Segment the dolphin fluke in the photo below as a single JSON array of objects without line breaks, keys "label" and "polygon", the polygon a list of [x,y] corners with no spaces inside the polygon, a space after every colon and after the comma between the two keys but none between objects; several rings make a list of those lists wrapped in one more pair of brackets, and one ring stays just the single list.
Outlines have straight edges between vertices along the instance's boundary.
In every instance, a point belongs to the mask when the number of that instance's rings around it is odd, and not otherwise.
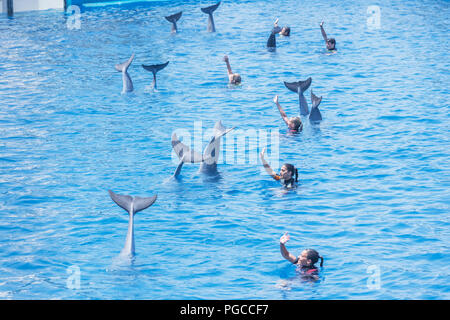
[{"label": "dolphin fluke", "polygon": [[115,68],[118,72],[122,72],[123,87],[122,92],[129,92],[133,91],[133,84],[131,79],[127,71],[133,60],[135,55],[133,53],[132,56],[126,62],[119,64],[115,64]]},{"label": "dolphin fluke", "polygon": [[309,118],[310,122],[318,122],[322,120],[322,117],[319,109],[318,108],[322,100],[322,97],[317,97],[317,96],[313,94],[312,89],[311,92],[311,104],[312,102],[311,112]]},{"label": "dolphin fluke", "polygon": [[219,2],[214,5],[209,6],[204,8],[201,8],[201,11],[207,14],[212,14],[219,6],[221,2],[220,0]]},{"label": "dolphin fluke", "polygon": [[138,197],[132,197],[128,195],[123,195],[117,194],[110,190],[108,191],[112,200],[119,206],[129,213],[134,214],[147,208],[151,206],[157,199],[157,195],[150,197],[144,197],[146,198]]},{"label": "dolphin fluke", "polygon": [[197,163],[202,162],[204,161],[204,157],[199,153],[190,149],[189,147],[181,142],[177,136],[176,133],[173,133],[171,141],[172,145],[172,147],[180,160],[180,161],[174,173],[175,177],[179,175],[181,171],[181,169],[184,163]]},{"label": "dolphin fluke", "polygon": [[220,148],[221,138],[229,132],[235,128],[233,127],[228,129],[224,126],[220,120],[216,122],[213,131],[213,136],[210,141],[208,145],[204,150],[203,157],[206,160],[200,164],[200,172],[211,173],[217,173],[217,163],[219,159],[220,153]]},{"label": "dolphin fluke", "polygon": [[304,81],[292,82],[291,83],[285,82],[284,83],[287,88],[292,91],[298,93],[300,88],[301,93],[305,92],[309,87],[311,85],[312,79],[310,76],[309,78]]},{"label": "dolphin fluke", "polygon": [[177,32],[177,27],[176,23],[180,18],[182,15],[182,11],[181,11],[177,13],[169,16],[166,16],[165,19],[172,23],[172,32]]},{"label": "dolphin fluke", "polygon": [[142,197],[132,197],[128,195],[123,195],[117,194],[110,190],[108,190],[111,198],[115,203],[129,213],[129,217],[128,230],[126,238],[125,245],[121,252],[120,256],[132,257],[135,252],[134,237],[134,214],[147,208],[151,206],[157,199],[157,195],[150,197],[140,198]]},{"label": "dolphin fluke", "polygon": [[209,15],[208,22],[208,26],[207,31],[211,32],[215,32],[215,26],[213,17],[213,13],[219,6],[221,2],[220,0],[217,4],[208,7],[202,8],[201,7],[201,11]]},{"label": "dolphin fluke", "polygon": [[115,65],[115,69],[119,72],[126,72],[131,64],[135,56],[133,53],[132,56],[125,62],[121,64],[117,64]]},{"label": "dolphin fluke", "polygon": [[309,111],[307,102],[303,94],[310,86],[312,81],[312,80],[311,76],[309,78],[303,81],[294,82],[288,83],[289,82],[284,82],[285,86],[290,90],[299,94],[299,103],[300,113],[301,115],[305,115],[309,114]]},{"label": "dolphin fluke", "polygon": [[166,67],[169,63],[169,61],[167,61],[167,62],[163,64],[149,65],[142,65],[142,66],[144,69],[153,73],[153,86],[156,90],[157,85],[156,82],[156,76],[157,72],[158,72]]}]

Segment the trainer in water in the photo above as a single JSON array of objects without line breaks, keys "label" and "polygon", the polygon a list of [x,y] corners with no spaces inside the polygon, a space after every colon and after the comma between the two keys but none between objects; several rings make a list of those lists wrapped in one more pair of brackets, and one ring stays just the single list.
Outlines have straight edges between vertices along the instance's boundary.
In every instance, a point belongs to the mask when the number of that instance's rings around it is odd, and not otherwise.
[{"label": "trainer in water", "polygon": [[157,195],[150,197],[143,198],[139,197],[132,197],[128,195],[123,195],[117,194],[110,190],[108,190],[111,198],[116,204],[128,212],[129,216],[128,230],[126,238],[125,245],[120,254],[120,256],[130,258],[134,256],[135,252],[134,229],[134,215],[138,212],[143,210],[151,206],[157,200]]},{"label": "trainer in water", "polygon": [[152,72],[153,76],[153,82],[152,84],[154,89],[157,89],[157,85],[156,76],[157,72],[158,72],[166,67],[169,63],[169,61],[167,61],[167,62],[163,64],[149,65],[142,65],[143,68],[148,71]]},{"label": "trainer in water", "polygon": [[318,280],[319,269],[315,265],[320,258],[320,267],[322,267],[324,259],[319,254],[316,250],[312,249],[307,249],[302,251],[301,255],[297,257],[290,253],[287,249],[285,245],[290,238],[289,234],[286,232],[280,239],[280,250],[282,255],[285,259],[298,266],[301,272],[302,276],[313,279],[314,280]]},{"label": "trainer in water", "polygon": [[274,27],[272,31],[272,33],[278,34],[284,36],[290,36],[290,28],[289,26],[285,26],[282,28],[278,26],[278,22],[279,20],[278,17],[274,23]]},{"label": "trainer in water", "polygon": [[118,71],[122,73],[123,86],[122,93],[131,92],[133,91],[133,84],[131,79],[128,73],[128,69],[132,62],[134,58],[134,54],[132,54],[128,61],[124,62],[125,63],[115,65],[115,69]]},{"label": "trainer in water", "polygon": [[311,88],[311,102],[312,106],[311,107],[311,111],[309,117],[310,122],[314,124],[319,122],[322,120],[322,116],[318,107],[320,104],[322,100],[322,97],[317,97],[315,94],[314,96],[313,92]]},{"label": "trainer in water", "polygon": [[214,32],[216,31],[213,17],[213,13],[219,6],[221,2],[220,1],[216,4],[208,7],[202,8],[201,7],[201,11],[206,14],[208,14],[208,22],[207,31],[210,32]]},{"label": "trainer in water", "polygon": [[302,131],[303,125],[301,121],[300,117],[294,117],[288,118],[286,114],[280,105],[278,95],[276,95],[273,100],[274,102],[277,106],[279,111],[282,118],[285,122],[290,130],[298,132],[298,131]]},{"label": "trainer in water", "polygon": [[336,42],[334,38],[328,38],[326,33],[323,27],[324,22],[323,20],[320,24],[321,32],[324,40],[326,44],[326,48],[331,51],[337,50],[336,47]]},{"label": "trainer in water", "polygon": [[310,77],[304,81],[292,82],[291,83],[285,82],[284,83],[287,88],[293,92],[297,93],[299,97],[299,101],[300,115],[305,116],[309,114],[309,110],[308,105],[306,99],[303,94],[310,86],[312,81],[312,77]]},{"label": "trainer in water", "polygon": [[177,22],[180,18],[182,14],[181,10],[180,12],[177,13],[172,15],[168,16],[165,17],[166,20],[172,23],[171,33],[176,33],[178,31],[177,26]]},{"label": "trainer in water", "polygon": [[281,167],[279,175],[275,173],[265,159],[264,156],[266,149],[265,147],[260,154],[260,158],[263,165],[267,173],[274,179],[281,182],[283,186],[289,189],[295,188],[298,181],[298,170],[291,164],[286,163]]},{"label": "trainer in water", "polygon": [[178,139],[178,138],[174,132],[172,136],[172,146],[180,161],[173,176],[176,177],[180,174],[182,166],[186,163],[201,163],[199,171],[206,174],[215,175],[217,174],[217,164],[219,159],[221,138],[229,132],[235,128],[226,129],[219,120],[215,125],[213,131],[213,136],[202,154],[192,150]]},{"label": "trainer in water", "polygon": [[231,84],[233,84],[237,85],[241,83],[241,75],[240,77],[239,73],[233,73],[230,65],[228,56],[226,54],[223,59],[225,62],[227,67],[227,71],[230,85]]}]

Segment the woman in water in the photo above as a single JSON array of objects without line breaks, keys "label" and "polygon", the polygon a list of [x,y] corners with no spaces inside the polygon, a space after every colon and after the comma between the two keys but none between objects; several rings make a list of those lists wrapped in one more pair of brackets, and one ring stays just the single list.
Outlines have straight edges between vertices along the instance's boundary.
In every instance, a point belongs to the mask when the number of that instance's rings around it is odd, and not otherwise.
[{"label": "woman in water", "polygon": [[290,130],[295,132],[302,131],[302,127],[303,127],[300,117],[294,117],[288,118],[286,114],[279,103],[278,95],[276,95],[273,100],[274,102],[277,106],[279,111],[282,118],[285,122]]},{"label": "woman in water", "polygon": [[296,187],[296,182],[298,182],[298,170],[291,164],[285,164],[281,167],[279,175],[272,170],[270,166],[264,158],[265,153],[266,149],[265,147],[260,154],[261,161],[267,173],[274,179],[278,181],[281,181],[284,186],[289,189]]},{"label": "woman in water", "polygon": [[241,82],[241,76],[237,73],[233,73],[230,65],[228,56],[226,54],[223,59],[226,62],[229,81],[230,85],[231,84],[239,85]]},{"label": "woman in water", "polygon": [[323,27],[324,22],[323,20],[320,24],[321,32],[323,37],[326,44],[327,49],[330,51],[336,51],[336,42],[334,38],[328,38],[325,31]]},{"label": "woman in water", "polygon": [[282,255],[285,259],[298,266],[300,269],[302,276],[315,280],[318,280],[318,274],[319,270],[315,265],[320,258],[320,267],[322,267],[324,259],[319,254],[316,250],[312,249],[307,249],[302,251],[301,255],[297,257],[290,253],[286,248],[285,244],[290,238],[287,232],[280,238],[280,250]]},{"label": "woman in water", "polygon": [[274,23],[274,27],[272,31],[273,33],[277,33],[283,36],[290,36],[290,28],[291,27],[285,26],[282,28],[278,26],[278,22],[279,20],[278,17]]}]

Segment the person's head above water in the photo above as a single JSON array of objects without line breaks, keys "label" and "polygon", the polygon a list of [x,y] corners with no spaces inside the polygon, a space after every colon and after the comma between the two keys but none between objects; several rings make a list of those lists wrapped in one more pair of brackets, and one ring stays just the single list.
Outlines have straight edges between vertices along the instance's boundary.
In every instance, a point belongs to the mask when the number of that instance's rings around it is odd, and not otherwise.
[{"label": "person's head above water", "polygon": [[326,45],[328,50],[334,50],[336,45],[336,42],[334,38],[331,38],[327,40]]},{"label": "person's head above water", "polygon": [[305,249],[307,250],[303,250],[301,254],[298,258],[298,264],[302,266],[303,267],[313,268],[315,263],[317,263],[320,258],[321,260],[320,265],[322,268],[323,264],[323,257],[319,255],[319,254],[316,250],[312,249]]},{"label": "person's head above water", "polygon": [[290,36],[290,27],[286,26],[285,27],[284,26],[279,34],[285,36]]},{"label": "person's head above water", "polygon": [[241,77],[239,73],[234,73],[230,79],[231,80],[230,83],[235,84],[240,84],[241,82]]},{"label": "person's head above water", "polygon": [[298,179],[298,170],[291,164],[286,163],[286,164],[283,165],[280,170],[280,176],[283,180],[288,181],[294,178],[295,176],[295,180],[297,183]]},{"label": "person's head above water", "polygon": [[289,120],[289,129],[293,130],[298,131],[302,124],[300,117],[296,116],[298,117],[291,117]]}]

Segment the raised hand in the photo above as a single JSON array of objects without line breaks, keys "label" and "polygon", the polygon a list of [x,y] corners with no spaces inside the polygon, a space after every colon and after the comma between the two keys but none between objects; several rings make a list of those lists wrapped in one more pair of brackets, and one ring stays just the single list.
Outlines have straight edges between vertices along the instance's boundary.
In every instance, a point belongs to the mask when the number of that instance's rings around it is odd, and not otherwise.
[{"label": "raised hand", "polygon": [[280,239],[280,244],[283,244],[284,245],[288,240],[289,242],[290,236],[287,231]]},{"label": "raised hand", "polygon": [[264,156],[266,149],[266,147],[264,147],[264,148],[260,153],[260,157],[263,161],[264,160]]},{"label": "raised hand", "polygon": [[274,103],[278,104],[279,98],[278,100],[278,95],[276,95],[273,100],[274,102]]}]

